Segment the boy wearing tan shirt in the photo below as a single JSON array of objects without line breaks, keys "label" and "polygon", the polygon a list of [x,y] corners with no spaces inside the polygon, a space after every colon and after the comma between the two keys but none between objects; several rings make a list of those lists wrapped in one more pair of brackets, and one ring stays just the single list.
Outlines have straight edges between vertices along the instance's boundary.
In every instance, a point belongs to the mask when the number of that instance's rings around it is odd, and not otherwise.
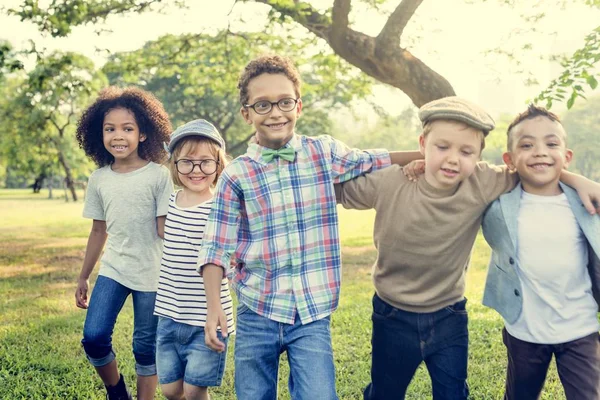
[{"label": "boy wearing tan shirt", "polygon": [[[467,381],[468,339],[466,301],[464,297],[465,275],[471,251],[486,207],[502,194],[515,187],[518,178],[504,167],[492,166],[479,161],[485,137],[494,127],[494,120],[478,106],[458,97],[448,97],[425,104],[418,112],[424,128],[419,140],[420,148],[425,158],[425,174],[417,183],[410,182],[397,165],[346,182],[335,189],[338,200],[345,208],[364,209],[374,208],[377,212],[374,227],[374,242],[379,254],[373,268],[373,277],[376,293],[373,299],[373,320],[371,382],[364,391],[365,400],[402,398],[419,364],[424,360],[431,378],[434,399],[467,399],[469,392]],[[587,205],[591,204],[582,190],[591,189],[597,196],[598,184],[565,171],[561,176],[562,181],[579,189]]]}]

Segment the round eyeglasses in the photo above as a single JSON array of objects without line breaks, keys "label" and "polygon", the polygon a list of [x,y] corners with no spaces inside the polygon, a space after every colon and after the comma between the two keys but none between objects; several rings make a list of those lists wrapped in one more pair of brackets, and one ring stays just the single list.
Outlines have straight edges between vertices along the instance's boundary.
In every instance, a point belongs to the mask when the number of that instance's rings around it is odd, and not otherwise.
[{"label": "round eyeglasses", "polygon": [[268,114],[272,109],[275,104],[283,112],[289,112],[295,109],[297,102],[298,104],[299,99],[287,98],[283,98],[276,102],[272,102],[265,100],[258,101],[253,104],[245,104],[244,107],[248,108],[252,108],[257,114],[262,115]]},{"label": "round eyeglasses", "polygon": [[215,173],[219,164],[218,161],[210,159],[200,160],[202,161],[196,161],[185,159],[181,159],[177,161],[176,160],[175,165],[177,170],[180,174],[185,175],[191,174],[196,166],[198,166],[199,170],[206,175],[211,175]]}]

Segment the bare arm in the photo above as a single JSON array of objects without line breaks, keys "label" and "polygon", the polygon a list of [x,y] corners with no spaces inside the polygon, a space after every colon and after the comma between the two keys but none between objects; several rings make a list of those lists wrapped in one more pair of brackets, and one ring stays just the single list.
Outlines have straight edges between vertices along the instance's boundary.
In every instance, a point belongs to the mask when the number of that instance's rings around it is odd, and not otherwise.
[{"label": "bare arm", "polygon": [[415,160],[420,160],[424,159],[423,154],[419,151],[393,151],[389,153],[390,155],[391,163],[399,165],[404,166]]},{"label": "bare arm", "polygon": [[222,308],[220,296],[221,284],[224,274],[224,269],[214,264],[207,264],[202,267],[202,273],[207,301],[207,317],[205,325],[205,344],[217,352],[221,352],[225,350],[225,345],[217,338],[217,327],[220,326],[223,337],[227,337],[227,318]]},{"label": "bare arm", "polygon": [[89,284],[88,280],[99,258],[107,238],[106,227],[106,222],[99,220],[93,220],[92,228],[88,240],[83,265],[79,277],[75,295],[77,308],[87,309],[88,305],[87,302],[88,298],[87,294],[89,289]]},{"label": "bare arm", "polygon": [[157,232],[158,236],[162,239],[164,239],[164,230],[166,218],[166,216],[160,216],[156,218],[157,228]]},{"label": "bare arm", "polygon": [[572,173],[566,170],[562,170],[560,179],[563,183],[572,187],[577,190],[581,200],[587,211],[591,214],[600,213],[600,184],[577,174]]}]

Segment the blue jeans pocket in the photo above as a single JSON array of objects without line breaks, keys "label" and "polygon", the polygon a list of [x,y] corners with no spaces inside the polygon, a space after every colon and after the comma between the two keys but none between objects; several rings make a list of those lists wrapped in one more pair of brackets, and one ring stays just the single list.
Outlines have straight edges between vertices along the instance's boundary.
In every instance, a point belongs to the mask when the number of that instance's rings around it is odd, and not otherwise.
[{"label": "blue jeans pocket", "polygon": [[450,312],[454,314],[467,314],[466,306],[467,300],[465,297],[464,299],[460,301],[446,307],[445,309]]},{"label": "blue jeans pocket", "polygon": [[245,313],[249,311],[250,311],[249,307],[244,304],[240,302],[239,301],[237,308],[237,315],[240,315]]}]

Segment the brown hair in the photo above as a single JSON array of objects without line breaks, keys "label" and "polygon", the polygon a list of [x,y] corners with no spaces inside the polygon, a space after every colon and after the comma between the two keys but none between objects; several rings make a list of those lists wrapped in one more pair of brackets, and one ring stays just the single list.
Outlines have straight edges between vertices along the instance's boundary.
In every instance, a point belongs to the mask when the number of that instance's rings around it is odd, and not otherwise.
[{"label": "brown hair", "polygon": [[[432,124],[436,121],[454,122],[460,124],[464,125],[465,128],[471,127],[471,125],[461,121],[450,119],[437,119],[431,120],[426,122],[423,128],[423,130],[421,135],[425,138],[431,132],[432,128]],[[483,131],[478,128],[472,127],[482,133],[481,140],[481,145],[480,154],[485,147],[485,138],[488,132]]]},{"label": "brown hair", "polygon": [[[533,104],[529,104],[527,110],[517,115],[514,120],[509,124],[507,131],[507,150],[511,151],[513,147],[513,132],[515,127],[522,122],[526,120],[536,118],[534,117],[542,116],[547,118],[562,125],[562,123],[557,115],[549,111],[545,108]],[[566,142],[566,136],[562,139]]]},{"label": "brown hair", "polygon": [[237,86],[239,90],[239,99],[243,107],[249,101],[248,86],[249,82],[254,78],[265,73],[272,74],[281,74],[287,77],[293,84],[296,95],[299,99],[301,95],[301,78],[299,73],[293,63],[289,58],[276,55],[264,55],[253,60],[247,64],[239,79]]},{"label": "brown hair", "polygon": [[200,146],[204,143],[208,145],[210,153],[218,163],[214,181],[211,187],[214,187],[221,174],[228,162],[228,159],[224,150],[214,141],[208,138],[200,136],[189,136],[182,139],[178,142],[169,159],[168,165],[174,184],[180,187],[185,187],[179,178],[175,163],[182,154],[189,154],[194,152]]}]

